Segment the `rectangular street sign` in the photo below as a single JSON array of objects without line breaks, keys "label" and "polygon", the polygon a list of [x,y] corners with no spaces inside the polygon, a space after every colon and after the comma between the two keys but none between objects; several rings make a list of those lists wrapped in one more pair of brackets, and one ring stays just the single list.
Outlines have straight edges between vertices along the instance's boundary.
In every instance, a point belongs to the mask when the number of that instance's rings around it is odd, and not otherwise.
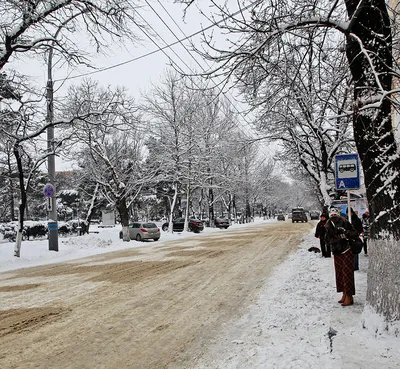
[{"label": "rectangular street sign", "polygon": [[343,154],[341,155],[335,155],[335,169],[336,189],[339,190],[360,189],[360,180],[359,159],[358,154]]}]

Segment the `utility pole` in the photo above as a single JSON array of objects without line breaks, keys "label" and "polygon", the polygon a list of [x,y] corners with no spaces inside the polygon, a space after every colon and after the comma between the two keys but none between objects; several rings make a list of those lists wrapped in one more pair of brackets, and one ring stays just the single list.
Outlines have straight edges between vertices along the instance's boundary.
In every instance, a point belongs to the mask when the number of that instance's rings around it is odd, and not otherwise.
[{"label": "utility pole", "polygon": [[[48,75],[46,96],[47,104],[47,115],[46,120],[49,125],[47,129],[47,147],[49,155],[48,158],[48,174],[50,183],[56,188],[55,183],[55,164],[54,141],[54,129],[53,122],[54,118],[53,105],[53,99],[54,91],[53,87],[52,70],[53,48],[50,46],[48,62]],[[48,212],[48,217],[49,251],[58,251],[58,230],[57,217],[56,196],[55,192],[54,195],[48,198],[47,208]]]}]

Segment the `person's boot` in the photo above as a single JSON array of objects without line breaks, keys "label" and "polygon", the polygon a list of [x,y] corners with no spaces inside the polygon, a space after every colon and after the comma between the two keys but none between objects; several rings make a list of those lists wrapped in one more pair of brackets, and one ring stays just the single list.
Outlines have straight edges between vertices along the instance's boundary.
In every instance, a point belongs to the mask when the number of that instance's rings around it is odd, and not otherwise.
[{"label": "person's boot", "polygon": [[339,303],[343,303],[345,300],[346,295],[343,293],[341,299],[337,302]]},{"label": "person's boot", "polygon": [[340,305],[345,306],[353,305],[353,297],[350,295],[346,295],[346,296],[342,304]]}]

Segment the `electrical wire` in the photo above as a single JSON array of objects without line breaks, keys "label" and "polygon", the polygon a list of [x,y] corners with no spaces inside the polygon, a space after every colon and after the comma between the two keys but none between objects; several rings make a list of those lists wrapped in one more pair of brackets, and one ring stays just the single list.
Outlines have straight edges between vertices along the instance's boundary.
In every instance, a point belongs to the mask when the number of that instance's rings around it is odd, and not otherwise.
[{"label": "electrical wire", "polygon": [[[193,38],[193,37],[203,33],[208,30],[217,26],[221,23],[245,10],[259,2],[259,0],[257,0],[244,8],[228,16],[222,18],[218,21],[211,24],[188,36],[182,39],[178,39],[178,40],[163,47],[145,54],[139,56],[120,63],[114,64],[110,66],[98,69],[94,71],[84,73],[68,77],[67,78],[54,80],[56,82],[70,80],[87,76],[102,72],[119,67],[155,54],[166,49],[171,48],[177,44],[189,39]],[[135,11],[139,14],[137,10]]]},{"label": "electrical wire", "polygon": [[[231,101],[225,92],[224,93],[225,97],[236,111],[242,118],[243,120],[251,130],[250,133],[255,133],[256,137],[252,137],[260,139],[259,135],[254,131],[254,127],[247,120],[239,110],[235,104]],[[179,42],[179,37],[175,33],[147,0],[145,0],[146,3],[157,16]],[[185,32],[181,28],[161,2],[157,0],[160,5],[169,17],[174,23],[178,28],[184,36],[186,36]],[[188,49],[184,43],[180,42],[183,47],[201,69],[204,73],[205,72],[204,68]],[[214,82],[215,87],[219,89],[220,93],[223,93],[222,89]],[[184,63],[193,74],[193,72],[189,66],[184,62]],[[205,62],[210,69],[211,67],[206,59]],[[239,103],[232,95],[230,95],[235,101]],[[269,156],[273,155],[269,149]],[[265,155],[268,154],[261,148]],[[159,37],[165,42],[161,36]],[[180,61],[182,59],[179,57]]]},{"label": "electrical wire", "polygon": [[[154,33],[157,37],[159,37],[165,44],[166,42],[163,38],[147,21],[144,17],[143,18],[139,12],[138,14],[140,18],[141,16],[141,18]],[[164,50],[163,51],[163,52],[167,57],[171,63],[171,64],[176,65],[175,66],[182,75],[186,74],[184,70],[168,55],[166,54]],[[144,34],[150,39],[150,41],[160,48],[160,47],[148,33],[142,29],[141,29]],[[188,66],[186,62],[184,61],[179,57],[179,58],[192,73],[193,73],[192,69]],[[238,129],[246,136],[247,136],[246,132],[245,132],[237,125]],[[201,66],[198,62],[189,51],[188,51],[185,46],[185,50],[189,52],[189,53],[200,66],[201,68]],[[201,87],[194,81],[193,82],[194,84],[200,91]],[[157,12],[150,6],[160,19],[162,19],[161,18]],[[231,101],[227,98],[231,105],[233,105]],[[173,36],[177,37],[172,31],[171,32],[175,35]],[[214,85],[218,88],[219,88],[216,84]],[[221,89],[219,93],[222,93]],[[147,1],[145,2],[149,5]],[[163,23],[165,24],[164,20]],[[170,29],[169,26],[168,29]]]}]

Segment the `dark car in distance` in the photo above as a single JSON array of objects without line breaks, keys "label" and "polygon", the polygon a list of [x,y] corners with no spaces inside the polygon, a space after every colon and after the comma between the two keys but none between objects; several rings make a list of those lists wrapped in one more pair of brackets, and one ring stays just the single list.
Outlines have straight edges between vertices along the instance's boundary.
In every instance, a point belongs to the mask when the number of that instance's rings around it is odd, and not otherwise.
[{"label": "dark car in distance", "polygon": [[[202,221],[198,219],[191,218],[189,221],[188,226],[188,230],[194,232],[194,233],[198,233],[204,229],[204,226]],[[172,221],[173,225],[173,231],[176,232],[182,232],[184,227],[185,218],[181,217],[180,218],[176,218]],[[168,231],[169,226],[169,222],[165,222],[162,226],[162,230],[164,231]]]},{"label": "dark car in distance", "polygon": [[284,221],[285,221],[285,215],[283,214],[279,214],[277,217],[278,222],[279,220]]},{"label": "dark car in distance", "polygon": [[320,215],[320,213],[319,212],[314,210],[315,211],[310,211],[310,220],[315,220],[319,219]]},{"label": "dark car in distance", "polygon": [[305,211],[304,210],[304,209],[297,208],[292,210],[292,223],[297,222],[308,222],[308,219]]},{"label": "dark car in distance", "polygon": [[229,220],[227,218],[223,218],[217,217],[216,219],[215,217],[214,224],[216,228],[218,228],[223,229],[221,228],[227,229],[230,225]]}]

